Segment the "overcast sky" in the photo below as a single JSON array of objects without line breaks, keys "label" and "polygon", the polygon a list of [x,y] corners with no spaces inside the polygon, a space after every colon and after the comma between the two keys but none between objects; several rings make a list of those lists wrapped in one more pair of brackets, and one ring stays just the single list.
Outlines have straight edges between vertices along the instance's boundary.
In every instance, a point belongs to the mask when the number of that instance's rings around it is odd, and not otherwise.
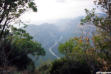
[{"label": "overcast sky", "polygon": [[35,2],[37,5],[38,11],[37,13],[31,12],[30,11],[25,13],[25,14],[21,16],[23,17],[21,17],[24,22],[30,24],[36,24],[49,23],[53,23],[51,22],[63,19],[69,19],[80,16],[84,15],[84,10],[85,8],[90,9],[94,7],[92,0],[35,0]]}]

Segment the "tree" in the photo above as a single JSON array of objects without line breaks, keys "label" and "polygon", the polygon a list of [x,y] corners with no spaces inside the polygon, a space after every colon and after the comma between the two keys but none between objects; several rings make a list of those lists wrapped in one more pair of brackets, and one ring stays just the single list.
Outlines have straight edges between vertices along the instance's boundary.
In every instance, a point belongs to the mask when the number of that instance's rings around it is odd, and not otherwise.
[{"label": "tree", "polygon": [[[101,0],[97,1],[100,2],[97,4],[102,5],[103,8],[106,9],[108,14],[107,15],[107,16],[102,17],[98,16],[95,12],[95,9],[93,9],[90,11],[86,9],[85,9],[87,16],[83,19],[82,20],[82,24],[85,25],[86,23],[90,23],[95,26],[96,26],[97,30],[97,33],[94,35],[92,40],[93,40],[94,47],[96,51],[97,55],[98,53],[99,59],[99,63],[101,60],[104,65],[103,69],[101,70],[104,71],[110,71],[111,69],[111,47],[110,49],[111,43],[111,14],[110,16],[111,11],[109,10],[111,10],[110,6],[111,6],[110,2],[107,0]],[[102,54],[104,55],[99,55]]]},{"label": "tree", "polygon": [[83,40],[82,37],[74,37],[74,38],[69,40],[64,43],[59,45],[59,48],[58,48],[60,52],[67,56],[71,55],[72,53],[72,55],[77,54],[83,54],[83,51],[85,51],[89,48],[91,48],[91,46],[89,46],[89,41],[86,39]]},{"label": "tree", "polygon": [[33,11],[37,11],[37,9],[35,3],[31,0],[0,0],[0,40],[2,37],[5,38],[3,36],[5,31],[8,30],[9,30],[10,26],[10,23],[15,22],[15,19],[19,18],[22,13],[23,13],[29,8],[33,9]]},{"label": "tree", "polygon": [[[6,71],[7,71],[8,67],[9,66],[13,66],[17,68],[18,69],[22,69],[22,70],[27,68],[30,64],[33,64],[31,59],[29,59],[27,55],[29,54],[38,55],[36,56],[45,55],[44,49],[42,48],[41,44],[40,44],[37,42],[33,41],[33,38],[27,33],[26,32],[26,31],[20,28],[18,29],[14,27],[12,27],[13,23],[16,22],[17,19],[26,11],[30,9],[32,9],[35,13],[37,10],[37,8],[33,0],[0,0],[0,52],[1,50],[0,55],[0,67],[4,68],[2,69]],[[21,23],[23,22],[18,22]]]},{"label": "tree", "polygon": [[49,74],[91,74],[91,72],[90,68],[91,70],[90,65],[89,67],[87,63],[84,59],[84,62],[83,59],[81,63],[81,61],[73,60],[69,59],[71,60],[64,58],[57,60],[53,62],[51,67],[49,71]]},{"label": "tree", "polygon": [[[87,37],[73,37],[75,38],[71,39],[64,43],[59,45],[59,51],[65,55],[65,57],[64,58],[68,60],[70,61],[68,62],[73,61],[73,63],[71,64],[77,63],[81,63],[81,65],[84,65],[84,64],[90,68],[89,72],[91,72],[91,74],[92,74],[100,70],[101,70],[101,69],[103,66],[103,64],[99,62],[98,63],[98,58],[99,58],[98,53],[97,55],[95,49],[91,44],[91,40]],[[81,69],[82,67],[80,67],[80,65],[76,65],[81,68],[78,69]],[[99,54],[99,55],[103,55],[104,54]],[[83,67],[83,69],[84,68],[86,67]]]},{"label": "tree", "polygon": [[0,65],[1,67],[5,66],[5,67],[9,66],[13,66],[17,68],[19,70],[23,70],[28,68],[28,66],[32,65],[33,68],[34,66],[34,65],[32,61],[28,56],[28,54],[31,54],[35,56],[35,55],[40,56],[40,55],[44,56],[45,54],[45,52],[41,45],[40,43],[39,45],[39,43],[32,40],[33,39],[28,33],[27,34],[25,30],[21,29],[19,29],[12,27],[11,34],[5,38],[5,39],[0,47],[0,49],[4,49],[3,52],[1,52],[2,55],[0,57],[1,61],[0,59]]}]

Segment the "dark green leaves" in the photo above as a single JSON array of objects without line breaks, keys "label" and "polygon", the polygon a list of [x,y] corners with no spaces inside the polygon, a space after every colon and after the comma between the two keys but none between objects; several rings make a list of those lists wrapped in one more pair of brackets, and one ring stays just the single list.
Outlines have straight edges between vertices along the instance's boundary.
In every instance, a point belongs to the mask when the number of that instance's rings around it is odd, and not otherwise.
[{"label": "dark green leaves", "polygon": [[35,12],[37,12],[37,9],[34,2],[29,2],[31,3],[28,3],[29,8],[33,8],[31,9]]}]

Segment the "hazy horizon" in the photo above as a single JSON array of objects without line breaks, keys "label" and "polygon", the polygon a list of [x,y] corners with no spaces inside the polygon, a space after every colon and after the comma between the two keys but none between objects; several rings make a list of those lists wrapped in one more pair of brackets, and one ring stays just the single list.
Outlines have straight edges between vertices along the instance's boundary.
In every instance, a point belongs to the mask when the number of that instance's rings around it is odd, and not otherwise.
[{"label": "hazy horizon", "polygon": [[95,7],[93,3],[93,0],[35,0],[36,6],[37,4],[38,12],[36,13],[29,11],[22,15],[21,18],[23,18],[23,22],[27,23],[28,24],[33,24],[37,25],[45,23],[54,23],[56,21],[64,19],[71,19],[76,17],[85,15],[84,9],[87,8],[87,9],[91,9]]}]

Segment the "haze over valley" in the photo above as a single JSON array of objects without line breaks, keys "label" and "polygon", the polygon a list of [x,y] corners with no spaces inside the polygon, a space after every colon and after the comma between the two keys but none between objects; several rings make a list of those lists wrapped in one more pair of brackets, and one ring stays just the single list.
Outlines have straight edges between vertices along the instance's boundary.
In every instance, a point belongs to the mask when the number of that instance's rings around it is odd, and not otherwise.
[{"label": "haze over valley", "polygon": [[83,34],[85,35],[86,33],[86,36],[88,32],[90,35],[90,37],[92,33],[96,31],[95,27],[93,26],[84,26],[84,28],[81,24],[80,26],[80,20],[84,17],[80,16],[82,17],[78,17],[73,19],[66,19],[58,21],[57,20],[57,24],[50,24],[46,23],[39,25],[29,25],[26,29],[27,32],[35,38],[33,39],[41,43],[43,47],[44,47],[46,52],[46,56],[42,57],[39,58],[39,61],[37,59],[37,63],[35,60],[35,62],[37,66],[40,62],[40,61],[44,61],[42,62],[41,62],[42,64],[45,61],[50,61],[56,59],[58,59],[63,56],[63,55],[59,53],[58,49],[58,45],[61,43],[63,43],[71,38],[76,37],[82,36]]},{"label": "haze over valley", "polygon": [[[58,59],[63,56],[63,55],[59,53],[58,49],[58,45],[61,43],[63,43],[70,39],[70,38],[77,37],[81,36],[82,34],[91,36],[92,32],[96,31],[94,26],[84,26],[84,27],[81,25],[80,24],[81,19],[86,15],[84,9],[89,9],[96,8],[93,3],[93,1],[87,0],[47,0],[45,3],[44,0],[37,0],[39,1],[35,1],[38,5],[38,13],[34,13],[28,12],[21,17],[21,18],[25,18],[23,20],[24,22],[29,24],[29,25],[26,29],[28,33],[34,37],[34,40],[40,42],[45,49],[46,53],[46,56],[44,57],[40,57],[38,63],[37,61],[33,61],[36,63],[37,66],[41,61],[48,61],[56,59]],[[98,13],[102,15],[100,12],[99,8],[97,11],[96,9],[96,13]],[[29,13],[31,13],[31,17],[30,15]],[[32,58],[34,59],[33,55]],[[30,22],[27,21],[31,20],[30,21]]]}]

